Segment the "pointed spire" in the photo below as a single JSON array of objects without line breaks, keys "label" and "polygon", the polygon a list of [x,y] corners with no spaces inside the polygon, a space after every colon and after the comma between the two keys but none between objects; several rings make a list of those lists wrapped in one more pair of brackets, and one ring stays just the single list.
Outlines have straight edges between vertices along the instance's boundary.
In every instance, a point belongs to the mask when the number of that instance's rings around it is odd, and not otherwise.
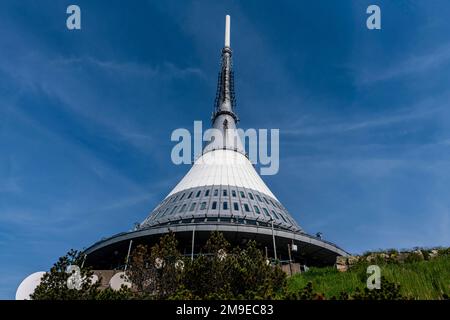
[{"label": "pointed spire", "polygon": [[234,74],[232,68],[232,51],[230,47],[230,16],[227,14],[225,22],[225,41],[221,56],[221,69],[219,73],[214,110],[212,116],[212,127],[223,132],[223,139],[219,140],[214,140],[207,144],[203,151],[204,153],[212,150],[223,149],[234,150],[244,154],[246,154],[241,141],[237,136],[236,125],[239,120],[235,112],[235,108],[236,104],[235,100],[234,83]]},{"label": "pointed spire", "polygon": [[232,51],[230,47],[230,16],[226,15],[225,32],[225,45],[222,50],[221,65],[221,69],[219,73],[214,113],[212,117],[213,127],[219,127],[214,123],[220,114],[229,114],[235,124],[237,123],[238,119],[234,112],[235,106],[234,79],[234,74],[232,68]]}]

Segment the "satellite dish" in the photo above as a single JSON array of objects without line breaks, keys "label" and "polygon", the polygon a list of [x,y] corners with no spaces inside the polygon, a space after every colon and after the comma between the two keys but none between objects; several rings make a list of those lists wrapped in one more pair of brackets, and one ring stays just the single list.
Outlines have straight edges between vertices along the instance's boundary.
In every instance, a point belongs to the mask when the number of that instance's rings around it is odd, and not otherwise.
[{"label": "satellite dish", "polygon": [[217,254],[218,256],[219,261],[223,261],[227,256],[227,254],[225,250],[223,249],[219,249]]},{"label": "satellite dish", "polygon": [[157,269],[161,269],[164,265],[165,264],[163,259],[158,257],[155,260],[155,268]]},{"label": "satellite dish", "polygon": [[45,272],[41,271],[40,272],[36,272],[30,275],[23,280],[20,284],[16,292],[15,300],[31,300],[30,295],[33,294],[36,288],[41,282],[42,278],[45,273]]},{"label": "satellite dish", "polygon": [[99,277],[95,274],[94,274],[90,277],[89,277],[91,284],[95,284],[96,283],[99,281]]},{"label": "satellite dish", "polygon": [[110,279],[109,284],[112,290],[116,291],[120,290],[121,286],[123,285],[129,288],[131,288],[131,283],[125,273],[126,272],[121,272],[117,273]]},{"label": "satellite dish", "polygon": [[178,271],[179,270],[183,271],[184,269],[184,267],[185,265],[183,260],[179,260],[175,263],[175,267]]}]

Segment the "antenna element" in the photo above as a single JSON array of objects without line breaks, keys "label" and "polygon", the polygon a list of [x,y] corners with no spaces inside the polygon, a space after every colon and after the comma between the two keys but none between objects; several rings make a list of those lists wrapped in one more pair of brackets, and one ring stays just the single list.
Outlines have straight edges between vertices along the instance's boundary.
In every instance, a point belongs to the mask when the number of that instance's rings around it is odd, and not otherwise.
[{"label": "antenna element", "polygon": [[225,36],[225,47],[230,47],[230,15],[226,15],[226,19]]}]

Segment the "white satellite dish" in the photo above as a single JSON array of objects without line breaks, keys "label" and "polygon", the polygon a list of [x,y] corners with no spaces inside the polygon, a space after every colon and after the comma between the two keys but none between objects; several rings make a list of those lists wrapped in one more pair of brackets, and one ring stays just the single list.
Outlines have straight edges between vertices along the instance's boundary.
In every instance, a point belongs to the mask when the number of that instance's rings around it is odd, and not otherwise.
[{"label": "white satellite dish", "polygon": [[94,284],[98,282],[99,281],[99,277],[95,274],[93,274],[89,279],[91,280],[91,284]]},{"label": "white satellite dish", "polygon": [[109,284],[112,290],[116,291],[120,290],[121,286],[124,285],[129,288],[131,288],[132,285],[125,273],[126,272],[121,272],[117,273],[110,279]]},{"label": "white satellite dish", "polygon": [[178,260],[175,264],[175,268],[178,270],[183,271],[184,269],[184,265],[185,267],[184,261],[180,259],[181,260]]},{"label": "white satellite dish", "polygon": [[161,258],[157,257],[155,260],[155,268],[157,269],[161,269],[164,265],[164,260]]},{"label": "white satellite dish", "polygon": [[82,281],[83,283],[87,281],[85,280],[88,279],[90,280],[90,284],[92,285],[98,282],[99,281],[99,277],[95,274],[94,274],[88,278],[86,276],[82,278]]},{"label": "white satellite dish", "polygon": [[219,261],[223,261],[227,256],[227,254],[225,250],[223,249],[219,249],[217,254],[218,256]]},{"label": "white satellite dish", "polygon": [[33,294],[36,288],[41,282],[42,278],[45,273],[45,272],[41,271],[40,272],[36,272],[30,275],[23,280],[20,284],[16,292],[15,300],[31,300],[30,295]]}]

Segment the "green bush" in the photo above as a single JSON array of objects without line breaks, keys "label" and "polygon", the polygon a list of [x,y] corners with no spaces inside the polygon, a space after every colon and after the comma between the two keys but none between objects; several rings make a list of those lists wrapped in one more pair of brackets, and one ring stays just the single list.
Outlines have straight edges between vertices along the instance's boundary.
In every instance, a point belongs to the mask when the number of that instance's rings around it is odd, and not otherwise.
[{"label": "green bush", "polygon": [[[111,289],[99,289],[99,282],[94,284],[89,281],[84,281],[81,290],[68,289],[67,280],[71,274],[65,273],[68,265],[81,265],[81,257],[79,252],[73,250],[60,259],[44,277],[42,282],[37,288],[32,298],[37,300],[64,299],[122,300],[127,299],[276,299],[284,296],[286,285],[286,274],[277,266],[268,265],[263,254],[256,246],[255,242],[251,241],[243,248],[232,248],[221,233],[213,232],[203,249],[206,254],[201,254],[193,260],[183,257],[177,249],[178,243],[174,234],[170,233],[162,237],[159,243],[150,248],[142,245],[137,246],[131,254],[127,272],[127,276],[133,284],[131,290],[123,286],[118,292]],[[84,267],[81,271],[81,276],[87,278],[92,275],[92,271]]]},{"label": "green bush", "polygon": [[183,298],[216,299],[274,299],[281,295],[286,285],[286,275],[278,266],[274,267],[266,264],[266,260],[263,254],[256,246],[255,242],[251,241],[242,249],[238,247],[232,249],[221,233],[214,232],[206,244],[204,251],[208,253],[199,256],[195,259],[187,262],[183,277],[180,280],[180,288],[174,296]]},{"label": "green bush", "polygon": [[[147,299],[250,299],[254,300],[261,299],[319,300],[325,299],[354,300],[442,299],[448,299],[450,292],[450,249],[440,249],[437,257],[430,259],[428,250],[421,249],[423,256],[418,253],[400,253],[393,249],[386,252],[390,256],[403,254],[401,262],[378,254],[366,253],[366,258],[372,255],[373,261],[362,259],[346,272],[339,272],[333,267],[318,268],[312,267],[306,272],[288,278],[279,266],[267,265],[265,256],[257,247],[255,242],[251,241],[243,248],[238,247],[232,248],[221,233],[213,232],[199,256],[192,260],[181,255],[177,248],[178,243],[173,233],[163,236],[157,244],[151,247],[141,245],[135,248],[130,257],[127,274],[134,286],[130,289],[123,287],[118,292],[111,289],[100,289],[100,284],[83,281],[81,290],[68,289],[67,280],[71,275],[65,272],[69,265],[82,265],[82,254],[73,250],[56,262],[49,272],[45,274],[41,283],[32,295],[32,299],[41,300],[74,300],[78,299],[103,300]],[[371,264],[379,264],[382,274],[381,289],[368,290],[366,287],[367,275],[367,266]],[[83,268],[80,275],[87,280],[93,274],[89,268]]]},{"label": "green bush", "polygon": [[[401,296],[413,299],[446,299],[450,294],[450,288],[449,284],[450,274],[450,256],[443,255],[426,261],[427,260],[400,263],[396,262],[386,262],[379,265],[381,269],[381,274],[384,278],[385,283],[390,283],[401,284],[398,289]],[[309,281],[311,282],[315,291],[322,293],[327,298],[341,299],[341,293],[345,292],[351,297],[358,289],[362,295],[368,275],[366,273],[368,264],[366,261],[359,263],[346,272],[339,272],[334,268],[330,267],[324,268],[311,268],[308,272],[292,276],[288,280],[288,292],[297,292],[303,289]]]}]

